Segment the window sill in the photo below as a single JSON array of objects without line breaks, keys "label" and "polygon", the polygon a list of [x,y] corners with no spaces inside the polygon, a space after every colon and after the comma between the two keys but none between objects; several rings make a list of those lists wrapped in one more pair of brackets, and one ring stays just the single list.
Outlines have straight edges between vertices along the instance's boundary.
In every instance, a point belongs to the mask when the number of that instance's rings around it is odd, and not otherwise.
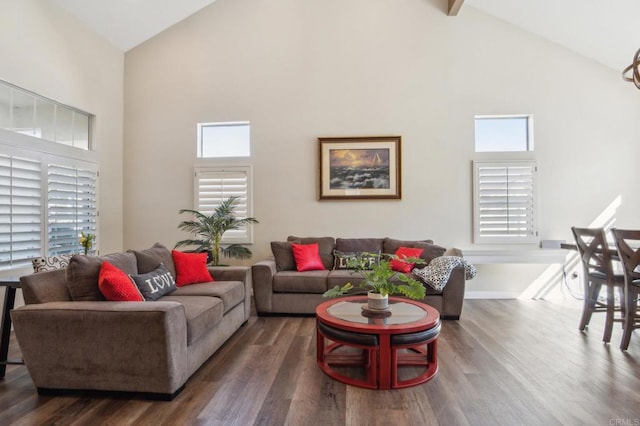
[{"label": "window sill", "polygon": [[567,255],[569,254],[567,250],[559,249],[544,249],[539,248],[535,249],[496,249],[492,250],[482,249],[474,249],[462,250],[464,258],[472,264],[498,264],[503,263],[520,264],[549,264],[564,263]]}]

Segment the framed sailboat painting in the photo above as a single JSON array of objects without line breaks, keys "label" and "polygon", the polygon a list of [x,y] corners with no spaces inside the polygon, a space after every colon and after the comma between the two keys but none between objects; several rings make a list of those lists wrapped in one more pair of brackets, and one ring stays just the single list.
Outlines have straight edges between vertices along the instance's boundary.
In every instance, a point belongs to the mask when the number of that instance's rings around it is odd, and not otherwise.
[{"label": "framed sailboat painting", "polygon": [[401,136],[374,136],[372,137],[326,137],[318,138],[319,146],[319,200],[380,199],[401,199]]}]

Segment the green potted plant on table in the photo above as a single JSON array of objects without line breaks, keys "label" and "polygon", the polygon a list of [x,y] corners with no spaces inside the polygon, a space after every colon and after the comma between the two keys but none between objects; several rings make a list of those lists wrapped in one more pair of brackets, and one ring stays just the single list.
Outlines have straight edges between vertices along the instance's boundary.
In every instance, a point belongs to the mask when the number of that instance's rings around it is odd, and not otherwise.
[{"label": "green potted plant on table", "polygon": [[[347,266],[363,276],[362,284],[355,288],[350,282],[342,286],[336,286],[324,293],[322,297],[334,297],[357,294],[366,291],[368,296],[368,309],[383,311],[388,309],[388,295],[401,294],[412,299],[423,299],[426,293],[425,288],[421,283],[407,274],[393,270],[391,266],[392,259],[397,259],[396,255],[387,255],[371,265],[371,256],[377,256],[372,253],[364,253],[360,256],[354,256],[347,261]],[[425,263],[423,259],[410,257],[402,260],[414,264],[421,264]],[[393,280],[397,277],[400,282]]]},{"label": "green potted plant on table", "polygon": [[232,196],[224,201],[209,215],[195,210],[183,209],[179,211],[180,214],[188,213],[193,215],[193,220],[182,221],[177,228],[194,234],[195,238],[182,240],[176,243],[175,248],[186,246],[195,246],[197,252],[211,252],[211,262],[208,264],[213,266],[220,265],[220,254],[226,257],[240,259],[250,259],[253,253],[246,247],[241,244],[231,244],[225,247],[221,247],[221,240],[224,233],[230,230],[236,230],[243,226],[255,223],[259,223],[257,219],[252,217],[241,218],[237,218],[235,214],[236,202],[239,197]]}]

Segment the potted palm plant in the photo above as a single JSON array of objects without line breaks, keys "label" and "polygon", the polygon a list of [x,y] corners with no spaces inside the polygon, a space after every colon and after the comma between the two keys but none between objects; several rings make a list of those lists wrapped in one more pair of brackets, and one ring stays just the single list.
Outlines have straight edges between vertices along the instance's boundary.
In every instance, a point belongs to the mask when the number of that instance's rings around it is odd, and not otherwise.
[{"label": "potted palm plant", "polygon": [[221,241],[223,234],[230,230],[236,230],[245,225],[259,223],[257,219],[252,217],[242,218],[237,218],[234,211],[238,197],[232,196],[225,200],[209,215],[195,210],[185,209],[179,210],[180,214],[187,213],[193,215],[193,219],[182,221],[177,228],[194,234],[194,238],[182,240],[176,243],[175,248],[186,246],[195,246],[197,252],[211,252],[211,260],[208,264],[213,266],[220,265],[220,254],[226,257],[240,259],[250,259],[253,253],[246,247],[241,244],[231,244],[222,248]]},{"label": "potted palm plant", "polygon": [[[366,291],[368,296],[368,305],[371,310],[383,310],[388,309],[388,295],[401,294],[413,299],[423,299],[426,293],[425,288],[421,283],[409,275],[393,270],[390,262],[398,257],[394,255],[383,255],[379,262],[370,265],[370,257],[376,255],[371,253],[364,253],[364,256],[355,256],[347,261],[348,268],[354,269],[354,273],[360,273],[363,278],[362,284],[355,288],[350,282],[342,286],[336,286],[324,293],[322,297],[336,297],[344,295],[351,295]],[[423,259],[410,257],[402,260],[419,265],[425,263]],[[393,279],[397,278],[400,282]]]}]

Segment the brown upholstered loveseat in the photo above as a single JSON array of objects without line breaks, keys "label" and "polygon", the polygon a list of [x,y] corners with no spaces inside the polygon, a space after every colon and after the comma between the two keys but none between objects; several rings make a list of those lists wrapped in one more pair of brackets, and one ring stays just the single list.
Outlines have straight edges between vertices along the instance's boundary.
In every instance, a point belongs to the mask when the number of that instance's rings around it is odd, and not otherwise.
[{"label": "brown upholstered loveseat", "polygon": [[135,252],[119,253],[98,257],[80,256],[66,269],[38,273],[22,277],[21,282],[26,305],[11,311],[15,333],[31,378],[41,394],[55,394],[71,390],[112,391],[141,393],[145,396],[171,399],[180,391],[189,377],[250,317],[251,270],[246,267],[210,267],[209,271],[216,282],[196,284],[181,287],[156,301],[130,302],[117,302],[101,300],[72,300],[72,294],[78,294],[77,287],[70,292],[70,284],[79,280],[96,280],[102,261],[106,260],[129,274],[147,273],[157,267],[160,262],[175,276],[175,269],[169,250],[157,243],[151,249]]},{"label": "brown upholstered loveseat", "polygon": [[[434,244],[431,240],[410,241],[387,238],[354,238],[312,237],[304,238],[289,236],[286,242],[271,242],[273,258],[262,260],[252,266],[252,276],[255,305],[258,314],[313,314],[317,305],[325,300],[321,295],[328,289],[350,282],[357,285],[361,278],[350,269],[336,269],[336,253],[357,253],[361,252],[394,254],[399,247],[424,248],[422,257],[427,264],[436,257],[447,255],[462,256],[461,252],[456,249],[447,250]],[[422,301],[436,308],[444,319],[459,319],[462,309],[465,287],[465,271],[463,267],[457,267],[452,270],[448,281],[442,291],[437,291],[425,284],[427,295]],[[298,272],[291,250],[290,242],[298,242],[302,244],[318,243],[320,254],[325,270]]]}]

